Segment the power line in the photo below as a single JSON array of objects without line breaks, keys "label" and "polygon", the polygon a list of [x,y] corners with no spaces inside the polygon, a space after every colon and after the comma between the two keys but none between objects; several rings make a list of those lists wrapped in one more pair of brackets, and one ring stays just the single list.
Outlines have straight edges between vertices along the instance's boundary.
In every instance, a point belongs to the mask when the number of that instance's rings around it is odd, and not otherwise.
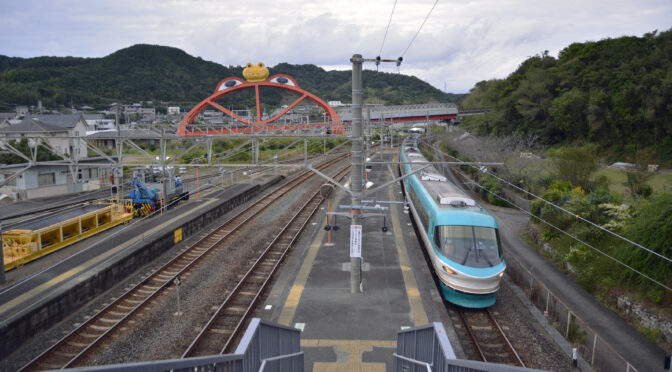
[{"label": "power line", "polygon": [[[473,181],[472,181],[476,186],[502,200],[514,206],[514,207],[535,218],[547,225],[564,234],[608,258],[613,261],[629,269],[656,284],[672,292],[672,288],[671,288],[639,271],[614,257],[611,256],[579,238],[567,232],[562,229],[522,208],[513,203],[512,203],[481,185]],[[468,179],[470,179],[464,174],[456,170],[457,173]]]},{"label": "power line", "polygon": [[[487,173],[492,177],[514,188],[548,204],[565,213],[569,214],[578,219],[587,223],[592,226],[597,228],[631,244],[671,263],[672,263],[672,259],[669,258],[642,245],[603,227],[585,218],[551,202],[543,198],[517,186],[506,180],[491,173]],[[462,162],[464,161],[448,154],[445,155]],[[472,165],[472,167],[478,169],[478,167]]]},{"label": "power line", "polygon": [[395,0],[393,6],[392,10],[388,23],[385,33],[378,56],[381,56],[382,52],[386,39],[394,12],[394,11],[396,7],[397,0]]},{"label": "power line", "polygon": [[438,2],[438,0],[436,0],[434,4],[427,15],[416,33],[407,47],[401,55],[402,58],[405,54],[410,48],[414,41],[418,35],[420,31],[431,14]]}]

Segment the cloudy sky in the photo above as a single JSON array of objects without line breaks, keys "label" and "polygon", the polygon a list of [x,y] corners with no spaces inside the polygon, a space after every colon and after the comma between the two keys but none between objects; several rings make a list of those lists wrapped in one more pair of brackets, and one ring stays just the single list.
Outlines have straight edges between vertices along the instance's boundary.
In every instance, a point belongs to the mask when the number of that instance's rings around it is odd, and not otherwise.
[{"label": "cloudy sky", "polygon": [[[240,65],[262,61],[271,66],[281,62],[318,65],[328,69],[349,69],[348,60],[354,52],[373,59],[379,52],[395,0],[340,0],[318,1],[278,0],[92,0],[0,0],[0,54],[19,57],[60,56],[103,57],[119,49],[138,43],[156,44],[180,48],[190,54],[225,65]],[[402,73],[416,76],[447,92],[467,92],[477,81],[494,78],[504,78],[526,58],[547,50],[553,55],[571,43],[628,35],[640,36],[655,29],[662,31],[672,28],[672,0],[469,0],[457,1],[439,0],[422,30],[403,57]],[[402,54],[434,4],[435,0],[397,0],[388,35],[381,54],[383,58],[396,58]],[[398,67],[393,64],[380,67],[382,71],[396,72]]]}]

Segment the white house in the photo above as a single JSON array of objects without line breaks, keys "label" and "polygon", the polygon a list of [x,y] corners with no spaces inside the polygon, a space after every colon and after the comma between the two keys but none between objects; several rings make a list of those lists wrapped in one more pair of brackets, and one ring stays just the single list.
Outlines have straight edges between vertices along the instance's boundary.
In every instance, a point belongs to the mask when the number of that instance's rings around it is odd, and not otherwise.
[{"label": "white house", "polygon": [[87,124],[84,118],[81,114],[60,115],[27,115],[20,123],[0,128],[0,147],[4,143],[14,140],[19,141],[23,138],[29,138],[30,144],[33,145],[39,141],[45,141],[57,154],[65,156],[73,160],[78,160],[87,156],[87,148],[85,139],[87,128]]}]

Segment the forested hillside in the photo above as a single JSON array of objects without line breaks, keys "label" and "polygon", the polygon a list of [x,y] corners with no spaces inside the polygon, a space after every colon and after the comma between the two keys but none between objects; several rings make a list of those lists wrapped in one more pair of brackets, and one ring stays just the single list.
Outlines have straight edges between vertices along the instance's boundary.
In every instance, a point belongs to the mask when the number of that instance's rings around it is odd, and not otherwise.
[{"label": "forested hillside", "polygon": [[[180,49],[153,45],[134,45],[102,58],[50,57],[41,57],[25,59],[0,56],[0,110],[11,110],[15,104],[36,105],[40,99],[45,106],[69,106],[72,101],[77,107],[86,104],[101,108],[113,102],[148,101],[163,101],[186,105],[194,104],[211,94],[220,79],[232,76],[242,76],[242,66],[224,66],[189,55]],[[437,102],[452,102],[460,99],[462,95],[446,94],[415,77],[397,74],[364,71],[364,83],[366,87],[365,98],[387,104],[399,104]],[[351,75],[350,71],[326,71],[314,65],[294,65],[283,63],[269,69],[271,74],[286,73],[295,77],[300,86],[325,99],[349,102],[351,93],[350,83]],[[269,89],[262,97],[265,103],[272,105],[281,103],[285,97],[279,91]],[[253,105],[252,94],[236,97],[236,104]],[[226,57],[234,63],[243,64],[249,61],[240,61],[238,57]],[[226,105],[234,102],[221,102]]]},{"label": "forested hillside", "polygon": [[483,116],[469,119],[468,126],[478,134],[506,135],[511,134],[537,134],[545,144],[596,143],[610,155],[635,161],[639,156],[672,164],[672,29],[661,33],[653,32],[640,37],[624,37],[593,42],[575,43],[562,50],[557,59],[545,53],[527,59],[506,79],[479,82],[462,103],[465,107],[491,106],[493,110]]}]

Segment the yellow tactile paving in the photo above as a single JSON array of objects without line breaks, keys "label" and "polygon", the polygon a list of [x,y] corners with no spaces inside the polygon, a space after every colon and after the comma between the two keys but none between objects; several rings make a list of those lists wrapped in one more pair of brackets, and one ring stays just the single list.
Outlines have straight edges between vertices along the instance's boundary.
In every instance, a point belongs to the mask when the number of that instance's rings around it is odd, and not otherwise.
[{"label": "yellow tactile paving", "polygon": [[[405,243],[402,234],[402,226],[399,217],[399,205],[393,204],[391,207],[391,216],[394,236],[400,264],[411,311],[415,327],[428,323],[428,318],[423,306],[420,294],[410,263]],[[389,187],[389,194],[390,200],[395,200],[394,191],[394,187]]]},{"label": "yellow tactile paving", "polygon": [[385,363],[363,363],[361,360],[363,352],[369,352],[373,351],[373,347],[378,347],[396,349],[396,341],[384,340],[321,340],[301,340],[301,347],[334,347],[336,352],[336,350],[347,351],[349,360],[341,362],[315,362],[313,368],[314,372],[348,371],[363,372],[374,372],[385,371]]},{"label": "yellow tactile paving", "polygon": [[279,324],[290,326],[293,319],[306,283],[316,257],[323,240],[326,232],[322,229],[320,229],[315,239],[311,245],[308,253],[302,265],[283,307],[283,309],[278,321]]}]

